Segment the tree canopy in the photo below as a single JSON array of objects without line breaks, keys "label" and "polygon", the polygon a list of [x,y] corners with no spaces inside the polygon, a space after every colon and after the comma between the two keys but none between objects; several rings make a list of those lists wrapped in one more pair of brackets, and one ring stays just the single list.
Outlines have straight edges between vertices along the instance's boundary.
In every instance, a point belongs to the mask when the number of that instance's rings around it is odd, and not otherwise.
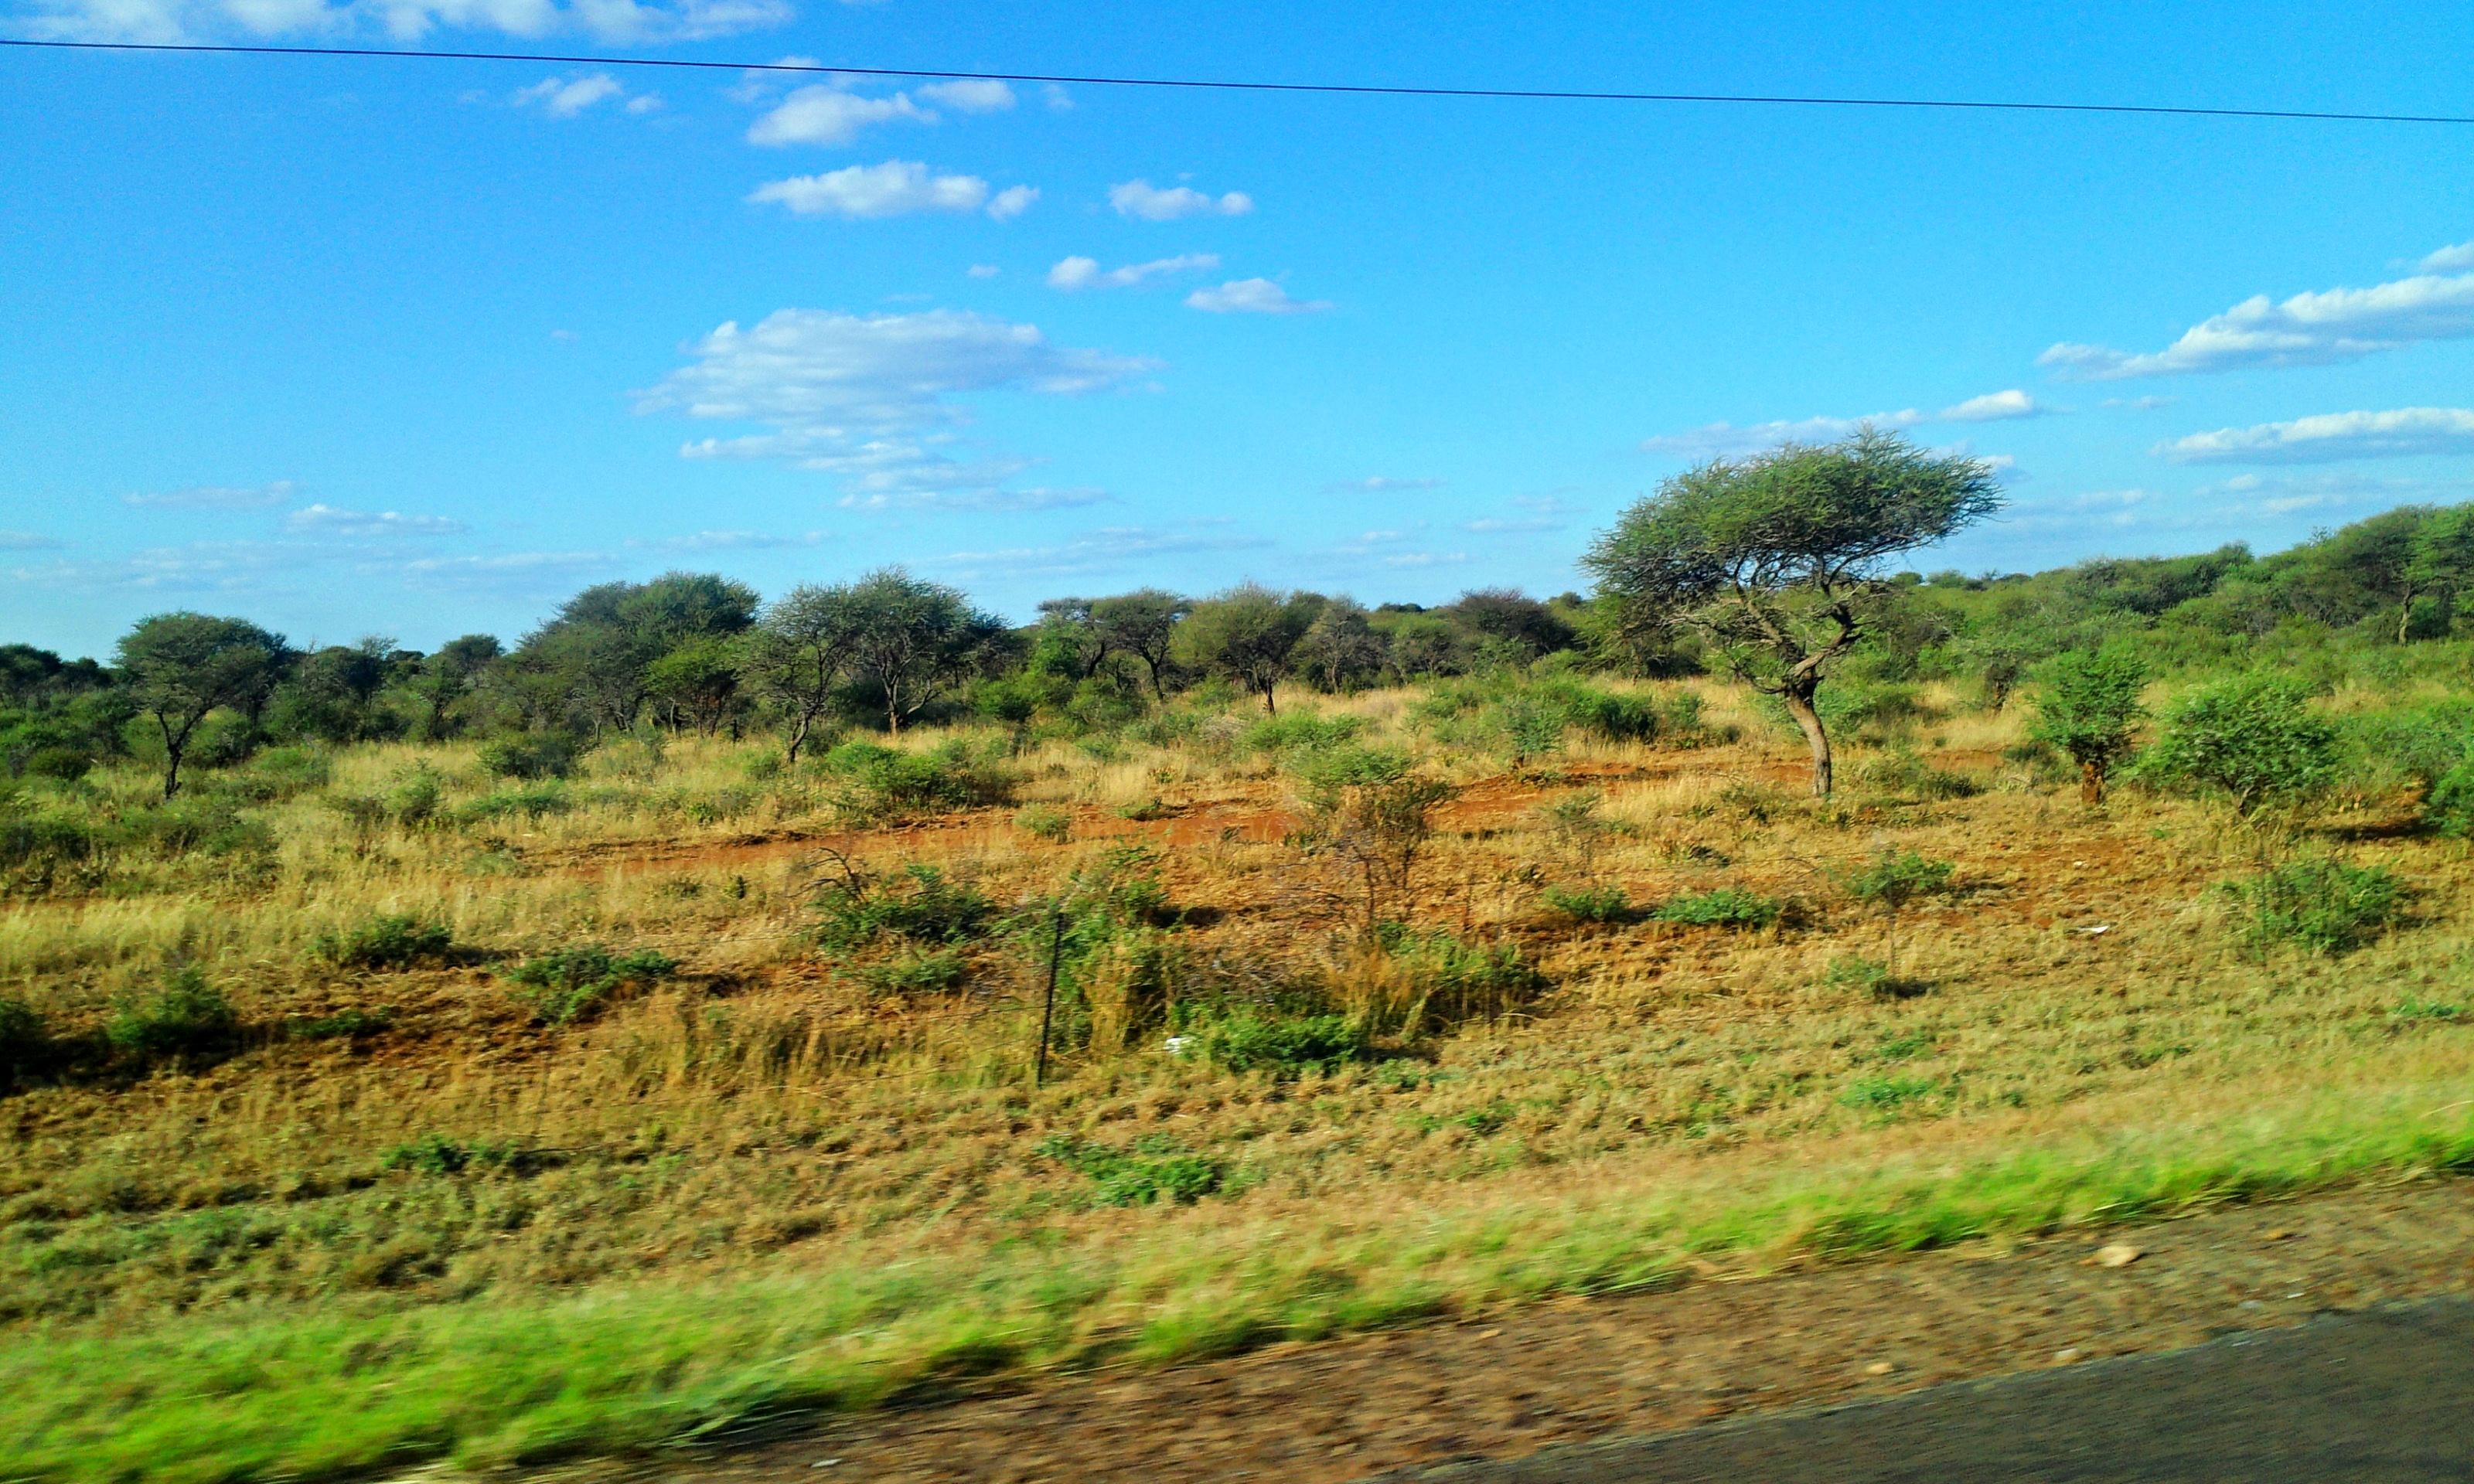
[{"label": "tree canopy", "polygon": [[179,791],[181,767],[198,725],[220,706],[253,711],[265,701],[282,673],[290,653],[283,638],[244,620],[179,610],[143,619],[118,643],[115,657],[136,705],[157,722],[165,754],[163,795],[168,800]]},{"label": "tree canopy", "polygon": [[1656,494],[1633,506],[1591,547],[1582,563],[1636,628],[1698,630],[1738,678],[1782,700],[1810,744],[1814,793],[1826,796],[1831,786],[1831,746],[1813,701],[1830,666],[1863,636],[1869,604],[1883,587],[1887,559],[1932,544],[1993,514],[2003,503],[1991,465],[1967,456],[1925,451],[1900,436],[1869,427],[1828,446],[1788,443],[1743,461],[1717,460],[1668,479]]}]

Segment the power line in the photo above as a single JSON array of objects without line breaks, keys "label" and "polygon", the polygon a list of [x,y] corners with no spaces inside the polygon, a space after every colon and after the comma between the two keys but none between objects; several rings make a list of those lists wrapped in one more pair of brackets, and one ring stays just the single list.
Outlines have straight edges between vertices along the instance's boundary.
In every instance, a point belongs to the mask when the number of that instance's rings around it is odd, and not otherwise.
[{"label": "power line", "polygon": [[2130,104],[2057,103],[1990,100],[1455,87],[1050,74],[841,66],[791,61],[753,62],[679,59],[347,47],[301,47],[227,44],[68,41],[0,37],[0,46],[62,50],[523,62],[539,64],[820,74],[897,80],[978,81],[1142,88],[1430,98],[1854,108],[2401,124],[2474,125],[2474,116]]}]

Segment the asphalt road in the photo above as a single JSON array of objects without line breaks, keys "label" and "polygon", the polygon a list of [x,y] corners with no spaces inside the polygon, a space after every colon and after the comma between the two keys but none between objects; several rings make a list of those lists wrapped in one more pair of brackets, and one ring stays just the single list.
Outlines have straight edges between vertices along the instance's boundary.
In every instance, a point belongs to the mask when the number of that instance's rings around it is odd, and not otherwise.
[{"label": "asphalt road", "polygon": [[2474,1479],[2474,1301],[2451,1299],[2327,1317],[2293,1328],[2235,1335],[2192,1349],[2042,1371],[1994,1381],[1949,1384],[1890,1400],[1545,1451],[1516,1461],[1444,1465],[1381,1475],[1395,1484],[1654,1484],[1715,1479],[1740,1484],[1884,1484],[1900,1481],[1965,1481],[1971,1484],[2216,1484],[2219,1481],[2345,1481],[2351,1484],[2462,1484]]}]

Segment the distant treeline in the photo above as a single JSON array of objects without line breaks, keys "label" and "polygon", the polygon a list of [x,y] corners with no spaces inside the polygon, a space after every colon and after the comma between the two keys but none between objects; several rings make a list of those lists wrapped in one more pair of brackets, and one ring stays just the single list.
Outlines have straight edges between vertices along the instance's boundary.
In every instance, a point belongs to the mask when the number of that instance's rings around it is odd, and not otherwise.
[{"label": "distant treeline", "polygon": [[[183,765],[230,765],[264,746],[546,732],[583,737],[646,727],[704,733],[777,730],[794,755],[816,733],[852,725],[888,730],[975,716],[1022,730],[1053,722],[1080,731],[1124,724],[1200,682],[1239,688],[1273,709],[1292,686],[1326,693],[1499,670],[1682,676],[1723,667],[1688,633],[1630,625],[1612,599],[1478,588],[1436,609],[1249,586],[1197,599],[1155,589],[1044,602],[1034,624],[1011,626],[955,589],[891,567],[838,585],[798,586],[768,603],[742,582],[691,572],[587,587],[514,645],[474,634],[422,654],[382,638],[305,650],[245,619],[168,612],[136,623],[107,665],[18,644],[0,646],[0,769],[12,776],[75,778],[99,761],[136,754],[165,767],[170,789]],[[1850,680],[1958,682],[1995,708],[2048,657],[2133,639],[2153,670],[2220,666],[2285,640],[2390,648],[2448,637],[2472,622],[2444,554],[2474,545],[2474,507],[2396,509],[2267,558],[2235,543],[2198,557],[2094,561],[2032,575],[1897,574],[1867,595],[1862,640],[1840,669]]]}]

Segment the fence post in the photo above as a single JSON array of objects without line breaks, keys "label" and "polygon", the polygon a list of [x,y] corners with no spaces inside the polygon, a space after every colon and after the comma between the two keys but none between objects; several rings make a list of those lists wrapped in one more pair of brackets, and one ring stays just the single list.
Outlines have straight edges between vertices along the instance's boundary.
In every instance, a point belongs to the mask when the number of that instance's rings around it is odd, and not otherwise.
[{"label": "fence post", "polygon": [[1048,969],[1034,1075],[1034,1088],[1043,1086],[1048,1062],[1054,1003],[1058,977],[1064,917],[1060,910],[1053,919],[1052,950]]}]

